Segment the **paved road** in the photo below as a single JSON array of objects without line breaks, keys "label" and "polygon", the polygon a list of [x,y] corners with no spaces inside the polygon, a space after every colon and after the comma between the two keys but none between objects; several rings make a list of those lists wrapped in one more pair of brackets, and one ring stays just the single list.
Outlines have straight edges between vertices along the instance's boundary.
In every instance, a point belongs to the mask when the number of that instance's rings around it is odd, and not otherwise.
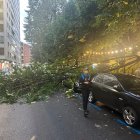
[{"label": "paved road", "polygon": [[24,104],[26,105],[13,104],[15,105],[0,105],[0,113],[1,111],[0,120],[0,140],[30,140],[34,136],[36,137],[35,140],[127,140],[140,140],[140,135],[134,134],[130,129],[125,126],[121,125],[114,120],[114,118],[119,118],[119,116],[113,113],[107,108],[101,110],[90,105],[90,114],[88,119],[83,117],[83,112],[81,108],[81,103],[80,99],[69,99],[65,98],[62,94],[58,94],[50,98],[48,102],[41,102],[30,105]]}]

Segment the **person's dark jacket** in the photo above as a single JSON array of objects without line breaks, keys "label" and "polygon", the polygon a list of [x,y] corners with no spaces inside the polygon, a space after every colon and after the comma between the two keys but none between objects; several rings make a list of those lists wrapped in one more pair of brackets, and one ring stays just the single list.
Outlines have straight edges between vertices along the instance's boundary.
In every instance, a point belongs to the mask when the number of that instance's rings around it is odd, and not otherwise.
[{"label": "person's dark jacket", "polygon": [[[79,79],[79,84],[80,82],[81,89],[90,89],[91,85],[91,78],[89,74],[84,74],[82,73]],[[86,83],[84,82],[88,82],[88,84]]]}]

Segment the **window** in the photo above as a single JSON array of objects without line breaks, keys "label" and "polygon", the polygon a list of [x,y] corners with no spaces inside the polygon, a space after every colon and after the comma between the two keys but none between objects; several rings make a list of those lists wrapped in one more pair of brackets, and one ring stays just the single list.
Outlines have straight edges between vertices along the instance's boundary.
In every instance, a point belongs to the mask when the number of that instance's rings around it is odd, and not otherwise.
[{"label": "window", "polygon": [[4,42],[4,36],[0,36],[0,44],[3,44]]},{"label": "window", "polygon": [[10,43],[8,41],[8,47],[10,47]]},{"label": "window", "polygon": [[118,78],[120,82],[123,86],[125,89],[133,90],[138,91],[139,88],[140,90],[140,78],[138,78],[131,76],[122,76],[118,77]]},{"label": "window", "polygon": [[15,33],[12,29],[12,34],[14,37]]},{"label": "window", "polygon": [[3,13],[0,13],[0,20],[3,20]]},{"label": "window", "polygon": [[113,86],[118,85],[119,85],[119,83],[116,77],[110,74],[105,74],[104,77],[104,83],[105,85],[113,87]]},{"label": "window", "polygon": [[3,1],[0,1],[0,9],[3,9]]},{"label": "window", "polygon": [[7,36],[10,37],[10,35],[7,31]]},{"label": "window", "polygon": [[15,61],[17,58],[15,54],[14,57]]},{"label": "window", "polygon": [[12,19],[11,22],[12,27],[14,25]]},{"label": "window", "polygon": [[8,56],[10,59],[10,53],[8,51]]},{"label": "window", "polygon": [[104,75],[100,74],[96,76],[95,76],[93,80],[95,82],[99,83],[103,83],[103,76]]},{"label": "window", "polygon": [[12,13],[11,14],[12,19],[14,19],[14,17]]},{"label": "window", "polygon": [[0,48],[0,55],[4,55],[4,48]]},{"label": "window", "polygon": [[4,29],[3,24],[0,24],[0,32],[4,32]]}]

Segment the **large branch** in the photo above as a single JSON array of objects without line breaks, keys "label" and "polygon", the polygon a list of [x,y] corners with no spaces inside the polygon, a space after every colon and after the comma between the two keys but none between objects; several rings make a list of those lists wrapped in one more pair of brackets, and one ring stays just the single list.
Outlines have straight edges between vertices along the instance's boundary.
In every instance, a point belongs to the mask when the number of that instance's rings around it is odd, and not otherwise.
[{"label": "large branch", "polygon": [[136,59],[136,60],[129,62],[123,65],[119,66],[118,67],[107,70],[103,71],[106,72],[110,72],[124,67],[128,66],[132,64],[137,63],[140,61]]}]

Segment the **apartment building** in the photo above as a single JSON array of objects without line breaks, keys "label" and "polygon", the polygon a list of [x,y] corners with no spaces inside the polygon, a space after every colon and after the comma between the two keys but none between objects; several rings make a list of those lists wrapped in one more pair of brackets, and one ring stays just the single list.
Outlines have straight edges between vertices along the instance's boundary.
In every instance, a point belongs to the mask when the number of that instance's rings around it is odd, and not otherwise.
[{"label": "apartment building", "polygon": [[14,62],[14,63],[19,64],[21,63],[20,40],[20,5],[19,1],[21,0],[0,0],[0,66],[6,63],[6,64]]},{"label": "apartment building", "polygon": [[21,51],[22,61],[22,65],[25,66],[29,66],[31,62],[32,55],[31,54],[31,46],[25,43],[22,43],[21,41]]}]

